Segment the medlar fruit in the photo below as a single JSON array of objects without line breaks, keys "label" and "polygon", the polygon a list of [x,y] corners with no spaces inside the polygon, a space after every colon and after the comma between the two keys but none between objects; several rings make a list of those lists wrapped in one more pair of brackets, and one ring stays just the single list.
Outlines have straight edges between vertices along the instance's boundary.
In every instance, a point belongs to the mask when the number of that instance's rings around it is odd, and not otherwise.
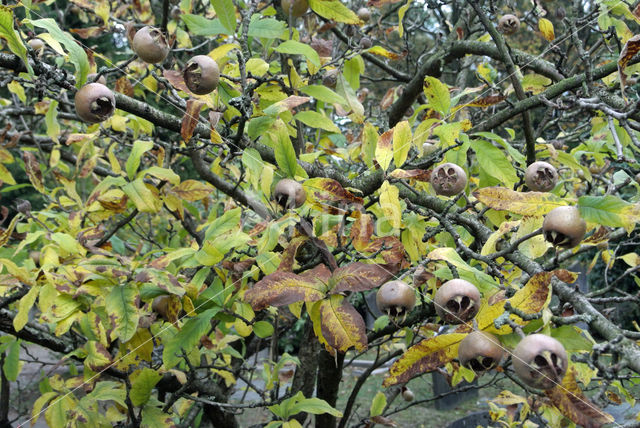
[{"label": "medlar fruit", "polygon": [[361,7],[363,8],[358,9],[357,14],[358,18],[363,21],[365,22],[369,21],[371,17],[371,10],[365,7]]},{"label": "medlar fruit", "polygon": [[306,192],[301,184],[292,179],[285,178],[280,180],[277,184],[274,191],[274,196],[277,203],[281,206],[288,209],[297,208],[303,205],[306,199]]},{"label": "medlar fruit", "polygon": [[281,5],[285,15],[289,15],[290,14],[294,17],[300,17],[306,13],[308,9],[308,0],[282,0]]},{"label": "medlar fruit", "polygon": [[414,289],[402,281],[398,280],[394,280],[383,284],[378,290],[376,296],[376,302],[377,306],[380,311],[393,317],[397,317],[404,316],[414,308],[416,300]]},{"label": "medlar fruit", "polygon": [[220,75],[218,66],[215,60],[208,56],[204,55],[197,55],[192,58],[186,65],[183,72],[183,77],[186,85],[191,92],[198,95],[205,95],[211,92],[217,87]]},{"label": "medlar fruit", "polygon": [[337,83],[337,79],[338,69],[334,69],[327,71],[324,76],[322,82],[324,86],[331,88],[335,88]]},{"label": "medlar fruit", "polygon": [[39,51],[44,48],[44,43],[41,39],[37,38],[34,38],[30,40],[29,39],[28,43],[31,48],[36,51]]},{"label": "medlar fruit", "polygon": [[359,44],[362,49],[368,49],[372,47],[372,42],[370,38],[368,37],[364,37],[360,40]]},{"label": "medlar fruit", "polygon": [[438,147],[434,144],[426,142],[424,143],[423,144],[423,155],[426,156],[433,153],[438,150]]},{"label": "medlar fruit", "polygon": [[464,190],[467,182],[467,177],[465,171],[458,165],[451,163],[444,163],[433,170],[431,174],[431,183],[437,194],[448,196],[452,196],[457,194]]},{"label": "medlar fruit", "polygon": [[133,39],[132,46],[133,51],[144,61],[151,64],[160,63],[166,58],[169,52],[169,46],[164,36],[160,30],[150,26],[146,26],[137,31]]},{"label": "medlar fruit", "polygon": [[525,182],[528,188],[534,191],[543,192],[548,192],[554,188],[558,179],[558,175],[555,167],[546,162],[541,161],[537,161],[528,166],[525,173]]},{"label": "medlar fruit", "polygon": [[104,85],[100,83],[88,83],[75,93],[75,107],[77,115],[83,120],[87,122],[94,123],[101,122],[109,118],[114,112],[116,103],[114,95],[112,91]]},{"label": "medlar fruit", "polygon": [[434,300],[435,310],[442,320],[448,323],[455,324],[460,324],[473,319],[480,309],[480,293],[476,286],[466,280],[460,279],[453,279],[443,284],[435,293]]},{"label": "medlar fruit", "polygon": [[547,213],[543,222],[543,233],[546,240],[555,246],[566,248],[572,248],[578,245],[582,240],[586,231],[586,222],[582,218],[577,207],[573,206],[562,206],[554,209]]},{"label": "medlar fruit", "polygon": [[511,35],[517,32],[520,26],[520,22],[517,16],[510,14],[508,14],[501,17],[498,22],[498,30],[502,32],[503,34],[507,35]]},{"label": "medlar fruit", "polygon": [[480,331],[474,331],[468,335],[461,341],[458,351],[458,357],[460,364],[476,372],[483,372],[491,369],[497,366],[504,356],[504,352],[497,337],[494,335]]},{"label": "medlar fruit", "polygon": [[533,334],[522,339],[515,349],[512,358],[513,366],[516,373],[522,382],[531,387],[542,389],[549,389],[561,383],[568,366],[568,360],[566,351],[560,342],[552,337],[541,334]]},{"label": "medlar fruit", "polygon": [[402,392],[402,397],[405,401],[410,402],[414,400],[415,399],[415,395],[414,394],[410,389],[405,387]]}]

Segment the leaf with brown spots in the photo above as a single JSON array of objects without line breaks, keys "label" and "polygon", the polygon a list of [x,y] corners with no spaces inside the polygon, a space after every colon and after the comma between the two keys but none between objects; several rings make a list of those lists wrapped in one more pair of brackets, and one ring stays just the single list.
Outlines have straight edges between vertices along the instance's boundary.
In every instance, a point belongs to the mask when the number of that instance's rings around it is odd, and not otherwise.
[{"label": "leaf with brown spots", "polygon": [[43,176],[38,162],[32,152],[24,151],[22,153],[22,158],[24,162],[27,175],[30,181],[37,191],[44,194],[45,192],[43,181]]},{"label": "leaf with brown spots", "polygon": [[379,286],[388,281],[393,277],[393,273],[381,266],[376,264],[367,264],[360,262],[355,262],[339,268],[334,271],[331,280],[336,284],[331,293],[338,293],[346,291],[365,291]]},{"label": "leaf with brown spots", "polygon": [[385,387],[407,382],[414,377],[423,373],[430,372],[450,362],[457,357],[458,349],[459,344],[467,334],[462,333],[453,333],[433,337],[426,339],[411,347],[390,367],[389,372],[383,383],[384,388]]},{"label": "leaf with brown spots", "polygon": [[397,169],[388,175],[394,178],[401,179],[414,179],[420,181],[426,182],[430,181],[431,170],[422,170],[418,169],[410,170],[405,170]]},{"label": "leaf with brown spots", "polygon": [[130,97],[133,97],[134,93],[134,89],[133,86],[130,81],[126,76],[123,76],[116,80],[115,87],[115,91],[121,93]]},{"label": "leaf with brown spots", "polygon": [[640,50],[640,34],[632,37],[626,42],[619,56],[617,64],[618,66],[618,71],[621,83],[621,90],[623,97],[624,95],[627,76],[624,71],[629,62]]},{"label": "leaf with brown spots", "polygon": [[367,347],[367,339],[365,325],[363,318],[348,301],[344,296],[338,295],[332,295],[329,299],[323,300],[320,309],[321,330],[324,337],[330,347],[342,353],[346,352],[349,348],[354,347],[359,351],[364,351]]},{"label": "leaf with brown spots", "polygon": [[361,214],[352,225],[350,235],[354,248],[358,251],[364,251],[371,244],[371,240],[374,230],[374,224],[373,217],[369,214]]},{"label": "leaf with brown spots", "polygon": [[95,372],[99,372],[107,368],[111,364],[112,360],[111,354],[107,350],[100,342],[94,341],[88,341],[85,347],[87,354],[84,362],[86,366]]},{"label": "leaf with brown spots", "polygon": [[269,306],[283,306],[300,301],[314,302],[321,299],[325,296],[327,289],[326,285],[320,280],[299,275],[289,272],[276,271],[260,280],[250,289],[245,294],[245,299],[252,307],[255,311],[263,309]]},{"label": "leaf with brown spots", "polygon": [[300,246],[310,239],[306,236],[297,236],[290,241],[288,247],[283,251],[280,264],[277,269],[280,271],[292,272],[295,256]]},{"label": "leaf with brown spots", "polygon": [[102,26],[94,26],[90,27],[73,29],[69,29],[69,32],[72,33],[77,34],[80,38],[85,39],[92,37],[96,37],[100,35],[105,31],[106,27]]},{"label": "leaf with brown spots", "polygon": [[579,386],[576,380],[576,367],[570,366],[561,384],[545,392],[546,395],[562,414],[576,424],[588,428],[599,428],[606,424],[614,422],[614,418],[609,414],[603,411],[585,396]]},{"label": "leaf with brown spots", "polygon": [[325,202],[333,205],[338,204],[352,204],[363,205],[363,199],[356,196],[342,187],[342,186],[338,181],[328,178],[312,178],[304,182],[303,185],[307,193],[307,200],[324,207]]},{"label": "leaf with brown spots", "polygon": [[184,80],[183,74],[181,71],[173,70],[163,70],[163,77],[173,86],[177,89],[184,92],[191,93],[188,89]]},{"label": "leaf with brown spots", "polygon": [[192,99],[188,99],[185,114],[182,119],[181,130],[181,135],[184,141],[188,143],[190,140],[197,125],[199,121],[199,115],[200,111],[205,104],[203,101]]},{"label": "leaf with brown spots", "polygon": [[378,139],[375,151],[375,159],[381,167],[383,171],[386,171],[390,164],[393,158],[393,145],[392,145],[394,129],[390,129],[381,135]]},{"label": "leaf with brown spots", "polygon": [[213,186],[208,183],[190,179],[189,179],[179,183],[181,184],[170,189],[182,199],[191,202],[199,201],[209,196],[214,190]]},{"label": "leaf with brown spots", "polygon": [[488,207],[497,210],[505,210],[517,214],[528,216],[542,216],[557,207],[567,205],[566,201],[548,192],[518,192],[502,187],[486,187],[475,191],[473,194],[478,200]]}]

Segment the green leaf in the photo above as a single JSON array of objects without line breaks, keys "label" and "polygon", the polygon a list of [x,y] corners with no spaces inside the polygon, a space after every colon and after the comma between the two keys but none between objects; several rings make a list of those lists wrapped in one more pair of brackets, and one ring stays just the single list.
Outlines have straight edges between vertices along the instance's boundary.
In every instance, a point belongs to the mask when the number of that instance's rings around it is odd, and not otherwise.
[{"label": "green leaf", "polygon": [[256,139],[270,129],[274,123],[276,119],[273,115],[267,115],[265,116],[261,116],[255,117],[250,120],[248,124],[247,130],[248,136],[252,139]]},{"label": "green leaf", "polygon": [[218,312],[220,308],[213,308],[203,312],[195,317],[188,320],[182,327],[175,336],[168,340],[165,346],[163,354],[163,361],[166,369],[172,368],[179,362],[182,357],[182,349],[188,351],[198,346],[202,337],[211,329],[211,320]]},{"label": "green leaf", "polygon": [[224,212],[223,215],[217,218],[210,223],[205,234],[205,241],[209,241],[228,232],[236,229],[239,227],[241,220],[242,208],[235,208]]},{"label": "green leaf", "polygon": [[370,417],[373,417],[381,415],[383,411],[387,404],[386,397],[383,392],[379,391],[375,396],[372,401],[370,409]]},{"label": "green leaf", "polygon": [[424,92],[429,101],[430,107],[443,114],[447,114],[450,107],[450,94],[447,85],[436,78],[431,76],[426,76],[423,85]]},{"label": "green leaf", "polygon": [[478,269],[468,265],[459,255],[454,248],[448,247],[441,247],[430,252],[427,257],[432,260],[442,260],[452,264],[456,267],[461,278],[466,280],[476,285],[478,289],[482,294],[488,293],[490,295],[500,288],[491,276]]},{"label": "green leaf", "polygon": [[192,14],[185,14],[180,16],[192,35],[203,36],[216,36],[222,34],[229,35],[233,34],[221,23],[220,19],[215,19],[211,20],[204,17],[204,16]]},{"label": "green leaf", "polygon": [[257,337],[264,338],[271,336],[274,332],[274,328],[269,322],[265,321],[257,321],[253,326],[253,330]]},{"label": "green leaf", "polygon": [[61,128],[59,124],[57,119],[58,111],[58,100],[51,100],[51,102],[45,116],[45,122],[47,130],[47,134],[53,141],[57,143],[59,142],[58,137],[61,132]]},{"label": "green leaf", "polygon": [[310,85],[301,88],[300,91],[320,101],[331,104],[337,103],[339,104],[346,105],[346,100],[341,96],[328,87],[320,85]]},{"label": "green leaf", "polygon": [[328,403],[324,400],[317,398],[306,398],[293,405],[290,409],[289,415],[294,415],[301,412],[309,413],[314,414],[323,414],[327,413],[337,417],[342,417],[342,413],[334,408]]},{"label": "green leaf", "polygon": [[68,234],[60,232],[57,232],[51,235],[51,240],[56,243],[65,251],[71,254],[75,254],[80,253],[78,246],[78,243],[75,238]]},{"label": "green leaf", "polygon": [[75,76],[76,80],[76,87],[79,88],[84,85],[90,68],[88,58],[86,53],[80,44],[68,33],[62,31],[54,20],[49,18],[30,21],[25,19],[23,23],[46,29],[51,34],[54,39],[63,44],[66,49],[69,53],[69,61],[75,66],[76,70]]},{"label": "green leaf", "polygon": [[354,90],[359,89],[360,85],[360,75],[364,72],[365,68],[365,64],[363,58],[359,55],[357,55],[352,58],[346,61],[343,70],[343,74],[345,79]]},{"label": "green leaf", "polygon": [[32,287],[26,295],[21,298],[18,304],[18,311],[16,315],[13,320],[13,325],[15,330],[19,331],[25,326],[28,321],[29,313],[35,302],[38,296],[40,291],[40,287]]},{"label": "green leaf", "polygon": [[603,226],[618,227],[623,227],[630,233],[640,220],[640,204],[631,204],[613,195],[607,195],[605,196],[583,196],[578,199],[578,206],[581,216],[588,222],[595,223]]},{"label": "green leaf", "polygon": [[143,177],[147,174],[164,181],[166,181],[173,185],[178,185],[180,182],[180,176],[171,169],[167,168],[162,168],[158,166],[153,166],[140,172],[139,177]]},{"label": "green leaf", "polygon": [[138,296],[137,289],[128,284],[115,286],[106,298],[105,305],[107,313],[111,317],[115,317],[115,326],[114,333],[120,338],[121,342],[126,342],[133,337],[137,329],[139,318],[138,309],[135,303]]},{"label": "green leaf", "polygon": [[172,418],[169,414],[165,413],[159,408],[155,407],[151,405],[148,405],[143,408],[142,413],[141,428],[175,428],[176,426]]},{"label": "green leaf", "polygon": [[248,36],[251,37],[265,38],[270,39],[281,38],[286,28],[286,23],[273,18],[260,19],[261,15],[259,14],[254,14],[251,18],[248,31]]},{"label": "green leaf", "polygon": [[218,18],[223,26],[232,33],[234,33],[236,28],[236,13],[235,7],[232,0],[210,0]]},{"label": "green leaf", "polygon": [[564,325],[557,328],[551,329],[551,336],[561,342],[567,351],[575,352],[580,351],[591,351],[594,343],[582,334],[580,329],[573,325]]},{"label": "green leaf", "polygon": [[113,401],[121,406],[125,407],[126,392],[123,388],[123,385],[117,382],[111,381],[102,381],[97,383],[91,393],[86,396],[94,401]]},{"label": "green leaf", "polygon": [[299,55],[303,55],[313,64],[320,67],[320,61],[318,53],[310,46],[306,44],[293,40],[287,40],[274,49],[280,53]]},{"label": "green leaf", "polygon": [[412,131],[408,121],[403,121],[396,124],[393,136],[393,154],[394,162],[397,168],[401,168],[407,158],[407,156],[412,145]]},{"label": "green leaf", "polygon": [[312,10],[319,15],[324,18],[338,22],[349,24],[361,25],[363,23],[354,12],[337,0],[327,1],[329,0],[309,0],[309,5]]},{"label": "green leaf", "polygon": [[275,144],[274,149],[276,161],[277,165],[286,176],[291,178],[295,177],[298,167],[296,155],[290,138],[282,121],[278,120],[276,123],[278,129],[274,143]]},{"label": "green leaf", "polygon": [[162,204],[158,196],[151,191],[144,182],[141,177],[124,186],[122,189],[133,202],[138,210],[141,212],[148,212],[155,213],[161,208]]},{"label": "green leaf", "polygon": [[16,381],[20,370],[20,363],[19,359],[20,349],[20,340],[15,340],[10,343],[4,359],[4,364],[2,368],[5,375],[8,380],[12,382]]},{"label": "green leaf", "polygon": [[33,74],[33,71],[28,61],[27,52],[26,48],[18,36],[14,28],[13,9],[6,6],[0,6],[0,38],[1,38],[7,41],[7,45],[14,54],[21,58],[23,62],[26,66],[29,74]]},{"label": "green leaf", "polygon": [[480,165],[485,171],[488,174],[499,180],[501,184],[506,187],[512,187],[518,181],[518,177],[511,161],[506,156],[504,152],[489,142],[484,140],[473,140],[472,145],[475,151],[477,159]]},{"label": "green leaf", "polygon": [[144,153],[152,149],[154,145],[152,141],[146,141],[138,140],[134,142],[133,147],[129,156],[126,162],[125,168],[128,176],[130,180],[133,180],[141,162],[141,158]]},{"label": "green leaf", "polygon": [[130,397],[131,401],[134,406],[141,406],[147,403],[151,395],[152,390],[162,377],[162,375],[153,369],[145,367],[139,372],[131,384]]},{"label": "green leaf", "polygon": [[334,124],[332,120],[318,112],[308,110],[306,111],[302,111],[298,113],[294,116],[295,119],[300,121],[306,125],[312,128],[318,128],[323,129],[330,132],[339,133],[341,132],[339,128]]}]

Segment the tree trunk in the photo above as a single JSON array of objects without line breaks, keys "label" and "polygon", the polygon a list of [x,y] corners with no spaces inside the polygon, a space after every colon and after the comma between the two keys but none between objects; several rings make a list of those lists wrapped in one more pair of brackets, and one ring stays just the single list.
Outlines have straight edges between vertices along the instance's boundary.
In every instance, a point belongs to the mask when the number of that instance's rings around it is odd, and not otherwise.
[{"label": "tree trunk", "polygon": [[[300,361],[300,367],[297,368],[292,382],[291,391],[294,394],[301,391],[306,398],[312,398],[316,381],[316,374],[318,367],[320,344],[315,335],[313,329],[313,324],[311,320],[307,319],[300,349],[298,356]],[[301,413],[293,417],[302,425],[307,416],[307,413]]]},{"label": "tree trunk", "polygon": [[[335,358],[325,350],[322,350],[319,355],[317,390],[317,397],[324,400],[334,408],[336,404],[339,388],[342,375],[342,371],[345,355],[339,352]],[[329,428],[336,428],[337,424],[336,417],[328,414],[321,414],[316,416],[316,427]]]}]

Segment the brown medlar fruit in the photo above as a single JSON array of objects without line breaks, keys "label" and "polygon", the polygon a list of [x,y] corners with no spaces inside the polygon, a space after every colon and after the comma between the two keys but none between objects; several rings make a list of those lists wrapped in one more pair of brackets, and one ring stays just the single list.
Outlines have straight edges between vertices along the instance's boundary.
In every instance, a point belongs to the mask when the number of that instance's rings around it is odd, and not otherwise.
[{"label": "brown medlar fruit", "polygon": [[114,95],[112,91],[104,85],[100,83],[88,83],[75,93],[75,107],[77,115],[83,120],[87,122],[94,123],[101,122],[109,118],[114,112],[116,104]]},{"label": "brown medlar fruit", "polygon": [[91,73],[87,75],[87,82],[90,83],[99,83],[103,85],[106,85],[107,83],[106,79],[102,74],[97,80],[97,82],[95,79],[98,74],[96,73]]},{"label": "brown medlar fruit", "polygon": [[428,142],[424,142],[426,143],[423,143],[423,155],[426,156],[433,153],[438,150],[438,147],[434,144]]},{"label": "brown medlar fruit", "polygon": [[363,21],[365,22],[369,21],[371,17],[371,10],[365,7],[361,7],[363,8],[358,9],[357,14],[358,18]]},{"label": "brown medlar fruit", "polygon": [[405,401],[410,402],[411,402],[415,399],[415,395],[414,394],[410,389],[405,387],[402,392],[402,397]]},{"label": "brown medlar fruit", "polygon": [[335,88],[337,83],[337,79],[338,69],[334,69],[327,71],[324,76],[322,82],[324,86],[331,88]]},{"label": "brown medlar fruit", "polygon": [[414,308],[416,301],[415,293],[412,287],[411,287],[404,282],[399,280],[395,280],[383,284],[378,290],[376,296],[376,303],[378,308],[381,312],[393,317],[397,317],[404,316]]},{"label": "brown medlar fruit", "polygon": [[213,91],[218,85],[220,75],[217,63],[213,58],[205,55],[197,55],[192,58],[186,65],[183,72],[183,77],[186,85],[191,92],[198,95],[205,95]]},{"label": "brown medlar fruit", "polygon": [[368,37],[364,37],[360,40],[359,44],[362,49],[368,49],[372,47],[372,42],[370,38]]},{"label": "brown medlar fruit", "polygon": [[431,174],[431,183],[437,194],[448,196],[452,196],[457,194],[464,190],[467,182],[467,177],[465,171],[458,165],[451,163],[444,163],[433,170]]},{"label": "brown medlar fruit", "polygon": [[546,240],[555,246],[566,248],[572,248],[578,245],[582,240],[586,231],[586,222],[582,218],[577,207],[573,206],[562,206],[554,209],[547,213],[543,222],[543,233]]},{"label": "brown medlar fruit", "polygon": [[638,172],[635,176],[635,180],[639,185],[640,183],[640,172]]},{"label": "brown medlar fruit", "polygon": [[309,7],[307,0],[282,0],[281,5],[285,15],[289,15],[290,14],[294,17],[300,17],[306,13]]},{"label": "brown medlar fruit", "polygon": [[276,186],[274,192],[274,197],[277,203],[281,206],[288,209],[297,208],[303,205],[306,199],[306,193],[302,185],[293,179],[285,178],[279,181]]},{"label": "brown medlar fruit", "polygon": [[503,34],[507,35],[511,35],[517,32],[520,26],[520,22],[517,16],[510,14],[508,14],[501,17],[498,22],[498,30],[502,32]]},{"label": "brown medlar fruit", "polygon": [[497,337],[494,335],[480,331],[474,331],[468,335],[461,341],[458,351],[458,359],[462,365],[476,372],[483,372],[498,366],[504,355],[503,349]]},{"label": "brown medlar fruit", "polygon": [[469,282],[462,279],[453,279],[443,284],[436,292],[434,298],[434,305],[437,313],[443,321],[453,324],[460,324],[473,319],[480,309],[480,293],[476,286]]},{"label": "brown medlar fruit", "polygon": [[45,44],[44,43],[41,39],[37,38],[32,38],[34,39],[29,40],[28,43],[31,48],[36,51],[39,51],[44,48]]},{"label": "brown medlar fruit", "polygon": [[164,36],[160,30],[150,26],[146,26],[137,31],[133,39],[132,46],[133,51],[137,54],[139,58],[148,63],[153,64],[162,62],[167,56],[169,52],[169,46]]},{"label": "brown medlar fruit", "polygon": [[534,191],[543,192],[548,192],[554,188],[558,179],[557,169],[547,162],[538,161],[529,165],[526,170],[524,178],[525,178],[525,182],[528,188]]},{"label": "brown medlar fruit", "polygon": [[568,366],[568,359],[566,351],[561,343],[557,340],[549,336],[542,334],[533,334],[522,339],[515,349],[512,357],[512,361],[515,372],[522,382],[531,387],[542,389],[550,389],[561,383]]}]

